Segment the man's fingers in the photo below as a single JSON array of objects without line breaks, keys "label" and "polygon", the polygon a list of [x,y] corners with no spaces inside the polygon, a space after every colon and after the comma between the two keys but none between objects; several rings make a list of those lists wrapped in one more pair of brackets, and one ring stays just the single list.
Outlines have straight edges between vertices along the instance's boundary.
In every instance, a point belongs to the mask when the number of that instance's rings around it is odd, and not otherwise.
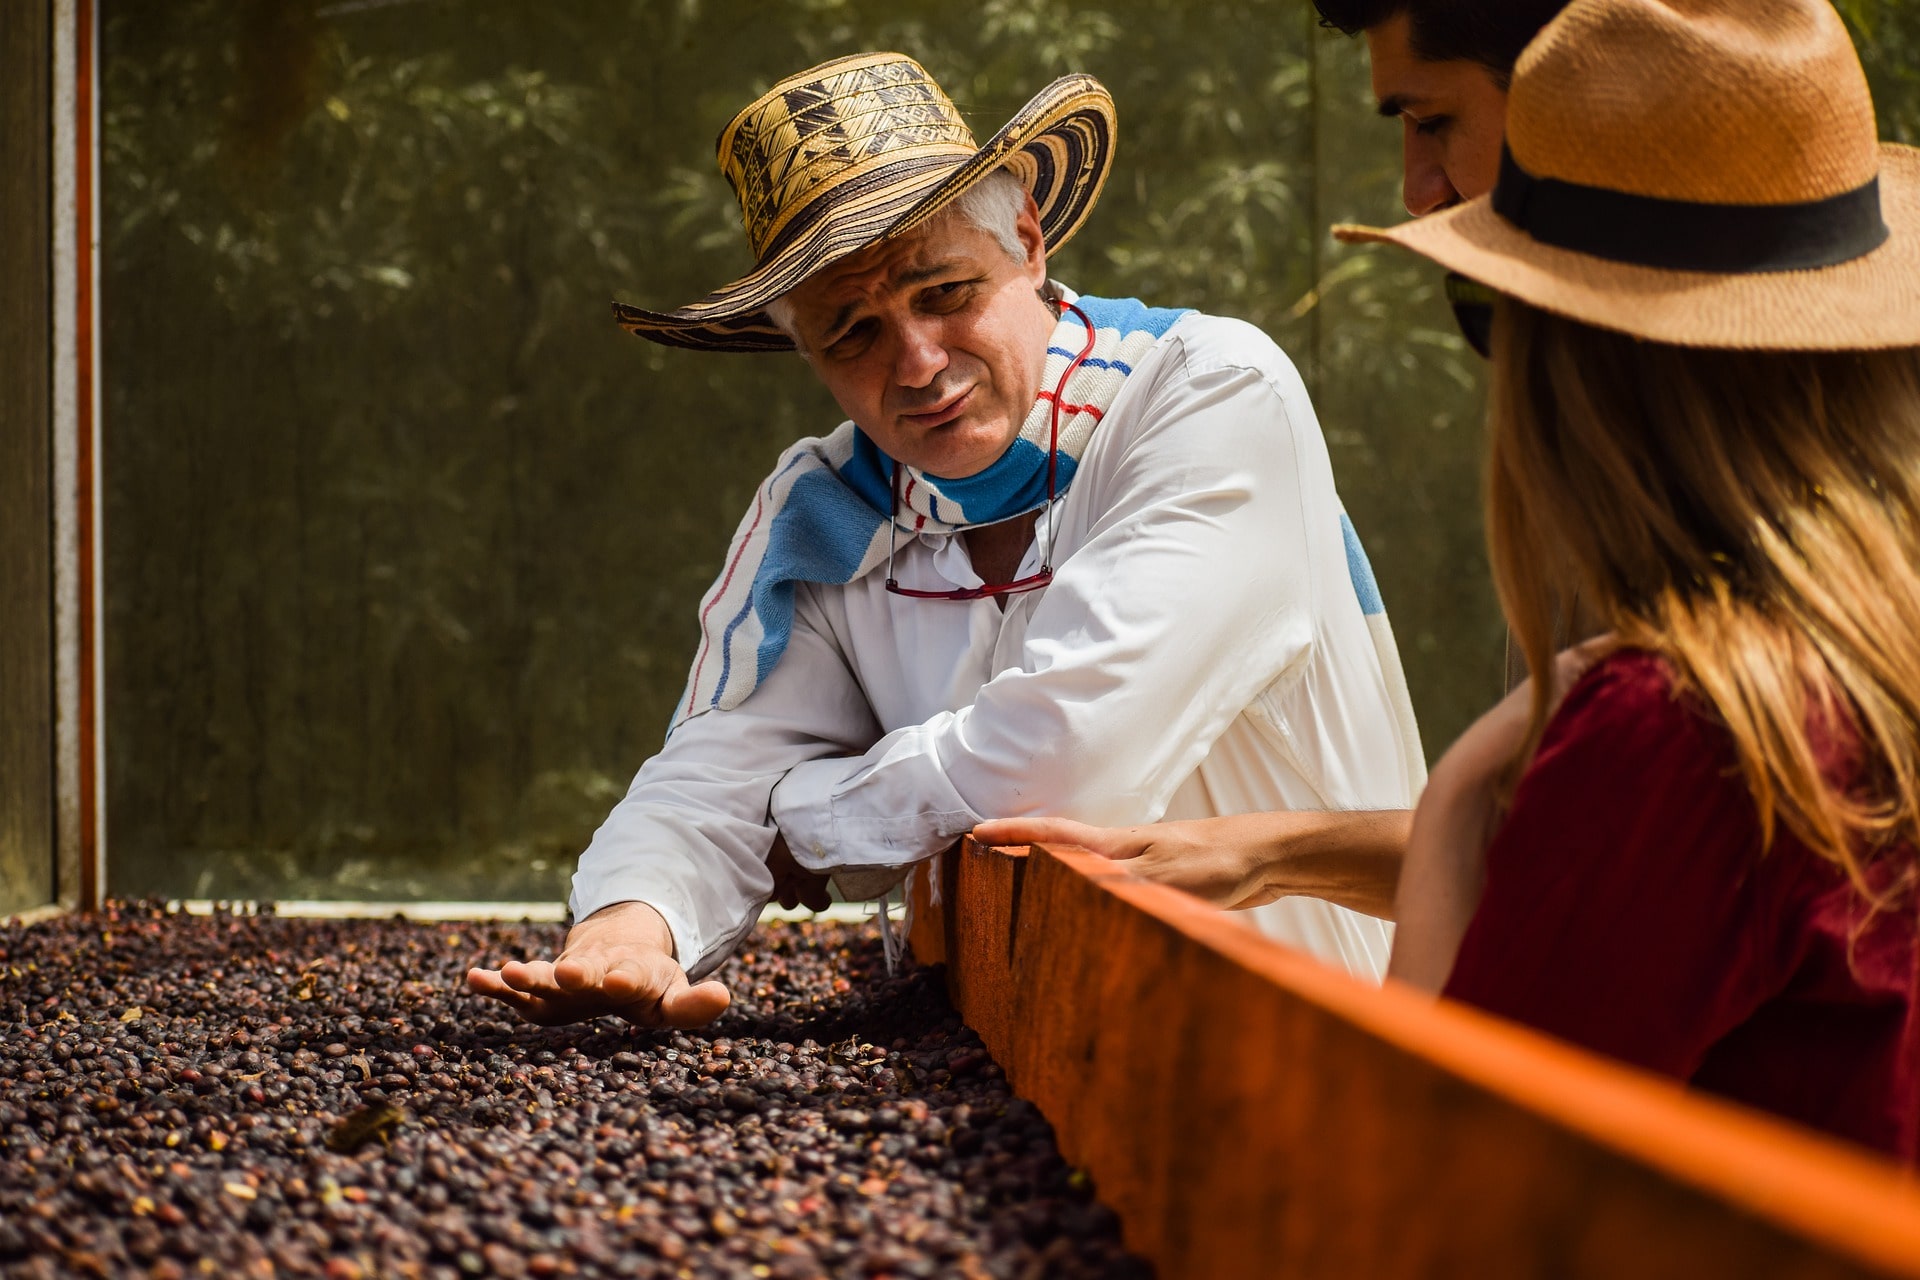
[{"label": "man's fingers", "polygon": [[683,975],[678,975],[660,1000],[657,1010],[660,1025],[682,1029],[695,1029],[706,1025],[724,1013],[732,1000],[725,985],[713,979],[690,985]]},{"label": "man's fingers", "polygon": [[517,991],[509,987],[505,987],[494,997],[510,1006],[530,1020],[544,1023],[548,1021],[548,1002],[540,998]]},{"label": "man's fingers", "polygon": [[493,998],[509,1005],[532,1018],[532,1010],[544,1007],[546,1002],[540,997],[515,988],[507,982],[501,971],[475,968],[469,970],[467,977],[468,989],[474,993]]},{"label": "man's fingers", "polygon": [[569,994],[588,992],[602,987],[609,968],[601,956],[590,952],[579,955],[563,955],[552,966],[554,983],[558,989]]},{"label": "man's fingers", "polygon": [[610,1014],[622,1015],[641,1025],[691,1028],[705,1025],[727,1009],[731,998],[717,981],[690,987],[681,966],[673,960],[671,937],[655,911],[640,904],[620,904],[574,924],[559,960],[510,961],[497,969],[475,967],[467,973],[468,990],[509,1005],[529,1020],[547,1026],[582,1021]]},{"label": "man's fingers", "polygon": [[469,969],[466,976],[467,988],[475,994],[495,996],[508,989],[498,970],[475,967]]},{"label": "man's fingers", "polygon": [[655,999],[680,973],[678,966],[666,957],[653,956],[643,959],[623,958],[608,966],[599,989],[608,999],[619,1002]]},{"label": "man's fingers", "polygon": [[622,1005],[657,999],[679,968],[664,956],[622,957],[608,961],[605,957],[591,953],[582,956],[564,957],[553,965],[557,987],[569,996],[589,1001],[604,1001],[610,1013]]},{"label": "man's fingers", "polygon": [[474,993],[492,998],[508,1005],[532,1021],[546,1022],[548,1011],[545,1001],[517,990],[507,985],[498,971],[475,968],[469,970],[467,977],[468,988]]},{"label": "man's fingers", "polygon": [[560,994],[564,989],[555,982],[554,965],[550,962],[542,960],[528,962],[512,961],[501,966],[500,974],[508,987],[520,992],[542,996]]}]

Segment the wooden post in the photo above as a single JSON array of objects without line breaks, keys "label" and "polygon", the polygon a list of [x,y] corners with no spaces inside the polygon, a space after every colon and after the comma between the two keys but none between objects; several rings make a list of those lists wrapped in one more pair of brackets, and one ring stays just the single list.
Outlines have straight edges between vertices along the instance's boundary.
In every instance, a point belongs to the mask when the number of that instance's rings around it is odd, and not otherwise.
[{"label": "wooden post", "polygon": [[54,897],[53,658],[51,469],[52,297],[51,77],[52,36],[50,0],[9,0],[0,9],[0,181],[0,912],[44,905]]}]

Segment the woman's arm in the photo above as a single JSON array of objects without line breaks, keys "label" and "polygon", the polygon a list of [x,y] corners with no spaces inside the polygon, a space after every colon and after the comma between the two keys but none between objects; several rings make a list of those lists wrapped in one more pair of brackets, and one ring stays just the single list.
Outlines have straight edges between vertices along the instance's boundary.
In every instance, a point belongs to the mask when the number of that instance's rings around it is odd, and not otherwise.
[{"label": "woman's arm", "polygon": [[[1487,848],[1498,823],[1497,795],[1501,776],[1524,741],[1530,717],[1532,680],[1523,681],[1468,729],[1435,765],[1414,816],[1395,903],[1396,937],[1388,975],[1436,995],[1443,989],[1481,897]],[[1608,634],[1562,652],[1556,657],[1551,708],[1556,708],[1568,689],[1616,643]]]},{"label": "woman's arm", "polygon": [[[1399,922],[1390,974],[1436,994],[1444,985],[1480,895],[1486,847],[1495,827],[1497,780],[1525,737],[1531,685],[1524,681],[1470,728],[1436,765],[1416,811],[1319,811],[1260,813],[1112,828],[1047,817],[1000,819],[977,824],[972,836],[987,845],[1067,844],[1127,863],[1133,874],[1186,891],[1225,909],[1246,909],[1298,894]],[[1555,701],[1617,642],[1604,635],[1561,653],[1555,662]]]},{"label": "woman's arm", "polygon": [[1288,896],[1311,896],[1374,916],[1393,918],[1395,890],[1412,814],[1407,811],[1306,811],[1250,814],[1107,829],[1056,818],[1002,819],[979,824],[972,835],[984,843],[999,845],[1049,843],[1080,846],[1110,859],[1126,860],[1132,873],[1188,892],[1227,909],[1248,909]]}]

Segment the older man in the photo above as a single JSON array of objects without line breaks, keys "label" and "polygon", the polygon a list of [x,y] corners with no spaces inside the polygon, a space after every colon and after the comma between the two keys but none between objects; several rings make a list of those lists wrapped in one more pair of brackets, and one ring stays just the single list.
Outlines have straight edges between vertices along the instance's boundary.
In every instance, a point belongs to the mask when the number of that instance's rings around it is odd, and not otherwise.
[{"label": "older man", "polygon": [[[1325,447],[1299,377],[1271,340],[1241,322],[1075,294],[1048,280],[1046,255],[1081,226],[1109,170],[1114,119],[1109,95],[1085,75],[1055,81],[981,147],[924,69],[896,54],[839,59],[784,81],[743,110],[720,136],[720,164],[739,196],[758,268],[678,312],[616,309],[627,329],[667,344],[733,352],[797,348],[851,421],[789,449],[758,493],[701,608],[702,639],[669,737],[584,852],[573,885],[574,924],[559,958],[473,971],[469,983],[541,1022],[617,1013],[648,1024],[699,1025],[726,1007],[725,988],[703,980],[752,928],[789,850],[798,868],[874,892],[987,817],[1047,813],[1112,824],[1263,810],[1405,810],[1424,769],[1402,677],[1366,561],[1335,492]],[[1380,974],[1390,927],[1335,903],[1383,912],[1404,834],[1404,814],[1342,816],[1337,848],[1303,847],[1300,874],[1261,920],[1269,931],[1362,975]]]}]

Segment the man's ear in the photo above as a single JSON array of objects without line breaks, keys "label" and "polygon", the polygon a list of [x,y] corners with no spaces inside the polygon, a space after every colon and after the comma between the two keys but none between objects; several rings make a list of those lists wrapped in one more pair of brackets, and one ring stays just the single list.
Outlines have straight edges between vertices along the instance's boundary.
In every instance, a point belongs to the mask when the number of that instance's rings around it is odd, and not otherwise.
[{"label": "man's ear", "polygon": [[1036,204],[1030,192],[1024,196],[1024,205],[1016,220],[1016,233],[1025,251],[1024,273],[1037,291],[1043,288],[1047,281],[1046,247]]}]

